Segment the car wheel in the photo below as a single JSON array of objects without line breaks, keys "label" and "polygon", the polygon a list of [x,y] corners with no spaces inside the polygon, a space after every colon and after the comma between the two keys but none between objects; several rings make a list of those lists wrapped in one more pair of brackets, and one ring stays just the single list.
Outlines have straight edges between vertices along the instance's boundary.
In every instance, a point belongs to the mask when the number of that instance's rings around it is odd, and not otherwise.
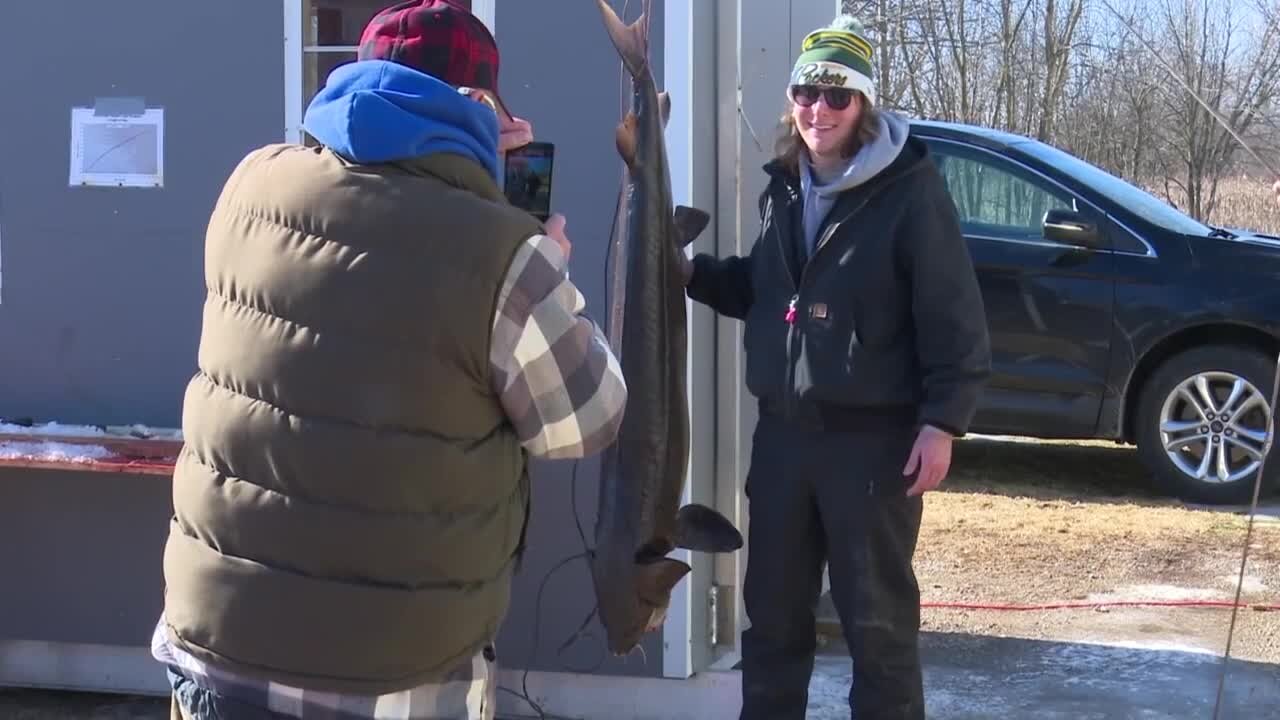
[{"label": "car wheel", "polygon": [[[1255,483],[1273,427],[1271,401],[1274,361],[1263,353],[1237,346],[1211,346],[1191,349],[1167,360],[1152,374],[1142,391],[1136,419],[1136,435],[1139,454],[1163,490],[1188,501],[1210,504],[1238,504],[1251,502]],[[1271,463],[1263,486],[1273,484],[1276,463]]]}]

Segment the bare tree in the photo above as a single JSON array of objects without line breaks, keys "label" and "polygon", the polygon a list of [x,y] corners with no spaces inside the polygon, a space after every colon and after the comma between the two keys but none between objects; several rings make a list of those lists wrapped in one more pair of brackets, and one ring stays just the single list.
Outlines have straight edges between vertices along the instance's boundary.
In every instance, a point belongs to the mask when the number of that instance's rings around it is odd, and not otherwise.
[{"label": "bare tree", "polygon": [[1067,80],[1073,38],[1084,8],[1084,0],[1069,0],[1064,18],[1058,18],[1058,0],[1045,0],[1043,45],[1044,51],[1044,77],[1037,139],[1048,141],[1053,137],[1054,121]]},{"label": "bare tree", "polygon": [[1000,0],[843,0],[843,9],[863,20],[877,47],[875,65],[882,105],[920,117],[977,123],[1033,137],[1057,146],[1147,188],[1161,188],[1166,198],[1201,219],[1212,217],[1219,195],[1218,181],[1234,172],[1258,172],[1233,138],[1183,87],[1188,85],[1239,134],[1274,152],[1280,147],[1280,0]]},{"label": "bare tree", "polygon": [[1249,131],[1275,99],[1280,78],[1280,36],[1274,24],[1265,24],[1257,35],[1250,37],[1236,6],[1223,7],[1205,0],[1163,0],[1161,46],[1168,48],[1174,72],[1212,109],[1217,118],[1177,82],[1166,87],[1163,102],[1166,113],[1158,133],[1163,136],[1162,161],[1167,170],[1167,182],[1185,204],[1185,210],[1197,218],[1210,219],[1217,203],[1219,181],[1230,171],[1241,147],[1219,121],[1220,117],[1239,135]]},{"label": "bare tree", "polygon": [[[1002,122],[1008,125],[1013,123],[1017,110],[1014,92],[1018,39],[1034,0],[1026,0],[1020,3],[1015,15],[1015,0],[1000,0],[1000,31],[1001,61],[999,71],[999,80],[995,90],[996,100],[990,124],[998,127]],[[1003,110],[1003,119],[999,114]]]}]

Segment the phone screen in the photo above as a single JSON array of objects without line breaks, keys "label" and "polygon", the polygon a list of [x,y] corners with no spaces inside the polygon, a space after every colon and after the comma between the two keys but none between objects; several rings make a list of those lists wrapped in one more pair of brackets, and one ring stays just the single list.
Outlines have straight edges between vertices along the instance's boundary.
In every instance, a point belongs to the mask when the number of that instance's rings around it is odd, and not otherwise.
[{"label": "phone screen", "polygon": [[508,152],[505,158],[504,181],[504,192],[509,202],[545,222],[549,218],[554,154],[554,144],[542,142],[534,142]]}]

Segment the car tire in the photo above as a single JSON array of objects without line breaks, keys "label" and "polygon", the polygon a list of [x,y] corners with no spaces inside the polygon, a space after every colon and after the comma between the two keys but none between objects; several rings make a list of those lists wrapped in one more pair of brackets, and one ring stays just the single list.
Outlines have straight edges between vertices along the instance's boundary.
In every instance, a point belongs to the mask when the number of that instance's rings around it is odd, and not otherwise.
[{"label": "car tire", "polygon": [[[1222,345],[1198,347],[1178,354],[1161,363],[1142,388],[1137,411],[1135,432],[1139,456],[1154,476],[1158,489],[1187,501],[1205,504],[1247,504],[1252,500],[1256,478],[1263,465],[1255,454],[1262,452],[1267,434],[1272,432],[1272,386],[1276,360],[1259,351],[1240,346]],[[1275,484],[1277,462],[1268,462],[1263,493]],[[1206,406],[1205,389],[1214,403],[1212,407]],[[1229,449],[1224,459],[1219,447]]]}]

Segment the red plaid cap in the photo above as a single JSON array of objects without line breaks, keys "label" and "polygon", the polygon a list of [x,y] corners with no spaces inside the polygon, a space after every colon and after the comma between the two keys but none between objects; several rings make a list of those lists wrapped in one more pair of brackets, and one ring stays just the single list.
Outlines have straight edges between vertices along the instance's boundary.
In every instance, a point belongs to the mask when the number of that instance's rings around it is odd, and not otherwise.
[{"label": "red plaid cap", "polygon": [[494,39],[488,28],[465,7],[454,0],[408,0],[385,8],[373,17],[363,32],[358,53],[358,60],[384,60],[398,63],[430,75],[453,86],[474,88],[486,91],[496,102],[505,115],[512,116],[498,94],[499,53]]}]

